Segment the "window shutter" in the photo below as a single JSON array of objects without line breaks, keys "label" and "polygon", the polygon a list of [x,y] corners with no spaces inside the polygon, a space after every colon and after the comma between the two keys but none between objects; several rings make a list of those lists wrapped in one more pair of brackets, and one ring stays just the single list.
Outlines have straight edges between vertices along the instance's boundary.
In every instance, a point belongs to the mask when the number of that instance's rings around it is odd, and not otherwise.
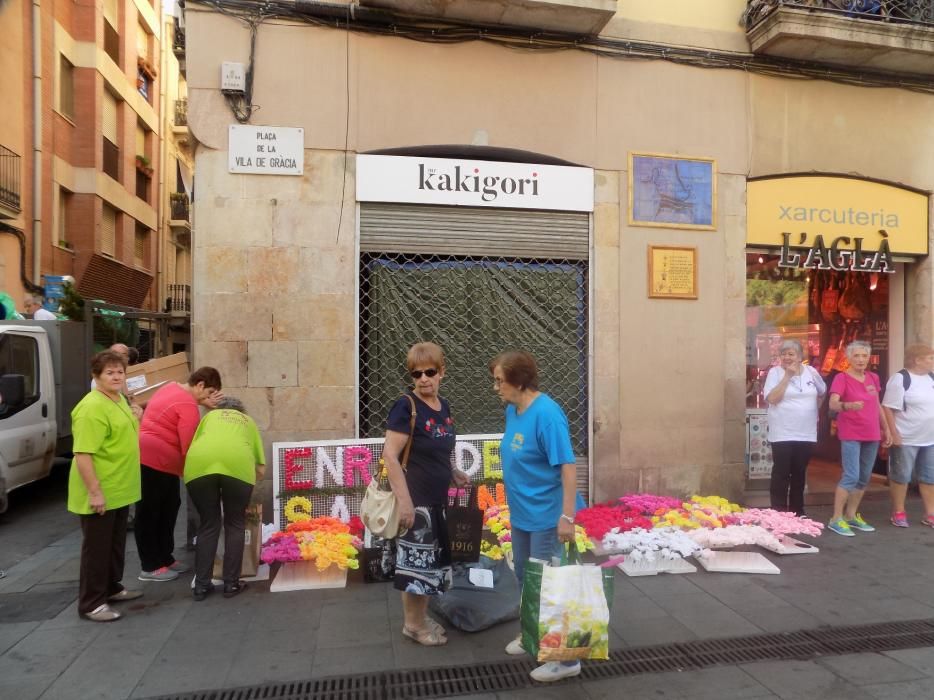
[{"label": "window shutter", "polygon": [[365,202],[360,207],[360,250],[393,253],[414,253],[497,256],[537,259],[587,260],[589,252],[589,214],[580,212],[527,210],[374,203]]},{"label": "window shutter", "polygon": [[106,88],[103,92],[102,113],[102,130],[103,136],[116,146],[119,146],[118,135],[117,100]]},{"label": "window shutter", "polygon": [[115,29],[118,27],[118,0],[104,0],[103,7],[103,15],[106,21]]},{"label": "window shutter", "polygon": [[138,24],[137,29],[136,44],[137,42],[137,55],[147,59],[149,58],[149,34],[142,25]]},{"label": "window shutter", "polygon": [[146,155],[146,132],[141,126],[137,125],[136,132],[136,155]]},{"label": "window shutter", "polygon": [[115,255],[116,243],[116,211],[108,205],[104,205],[102,214],[101,235],[101,252],[112,257]]}]

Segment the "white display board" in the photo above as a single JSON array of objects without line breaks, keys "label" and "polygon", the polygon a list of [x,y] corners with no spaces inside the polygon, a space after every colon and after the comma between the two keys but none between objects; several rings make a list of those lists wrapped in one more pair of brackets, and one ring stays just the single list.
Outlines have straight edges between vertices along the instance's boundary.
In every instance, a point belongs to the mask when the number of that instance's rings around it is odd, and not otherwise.
[{"label": "white display board", "polygon": [[485,207],[499,207],[592,212],[594,207],[594,180],[592,168],[456,159],[369,155],[358,155],[356,162],[356,201],[386,202]]},{"label": "white display board", "polygon": [[302,175],[304,164],[304,132],[301,128],[242,125],[229,125],[228,168],[230,173],[273,175]]}]

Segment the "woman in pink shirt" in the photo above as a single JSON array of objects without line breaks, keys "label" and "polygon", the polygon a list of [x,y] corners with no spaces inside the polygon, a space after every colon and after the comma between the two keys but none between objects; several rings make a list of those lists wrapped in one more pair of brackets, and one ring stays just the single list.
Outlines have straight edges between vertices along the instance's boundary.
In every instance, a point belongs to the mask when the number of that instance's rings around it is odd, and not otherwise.
[{"label": "woman in pink shirt", "polygon": [[881,387],[878,375],[867,370],[870,360],[871,346],[864,341],[854,341],[847,346],[846,353],[850,365],[847,370],[836,375],[831,385],[829,406],[831,411],[837,412],[837,433],[841,443],[842,477],[835,491],[833,516],[827,528],[838,534],[849,537],[854,536],[854,529],[870,533],[876,529],[867,523],[857,510],[869,481],[880,443],[887,447],[891,445],[891,435],[884,413],[881,409]]},{"label": "woman in pink shirt", "polygon": [[143,581],[167,581],[175,579],[190,568],[175,560],[173,555],[176,518],[181,504],[179,482],[184,470],[185,457],[200,420],[199,404],[211,408],[222,396],[220,390],[222,386],[219,372],[211,367],[201,367],[191,374],[186,384],[173,382],[158,389],[147,404],[140,427],[141,498],[137,505],[134,532],[142,569],[138,578]]}]

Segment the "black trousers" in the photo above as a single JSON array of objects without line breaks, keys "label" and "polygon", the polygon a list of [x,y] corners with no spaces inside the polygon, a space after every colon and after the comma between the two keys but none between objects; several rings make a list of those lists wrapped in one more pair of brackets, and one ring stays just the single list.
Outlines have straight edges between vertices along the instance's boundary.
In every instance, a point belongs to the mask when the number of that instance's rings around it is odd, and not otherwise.
[{"label": "black trousers", "polygon": [[223,580],[226,585],[238,583],[241,571],[245,538],[246,511],[254,488],[251,484],[225,475],[211,474],[192,480],[186,485],[200,517],[200,526],[197,533],[195,564],[196,586],[206,587],[211,583],[213,566],[222,524],[225,538],[225,548],[223,562]]},{"label": "black trousers", "polygon": [[804,514],[804,490],[806,482],[806,469],[815,443],[800,441],[782,441],[771,443],[773,459],[773,466],[770,483],[770,497],[772,509],[793,512],[798,515]]},{"label": "black trousers", "polygon": [[179,479],[176,475],[154,469],[145,465],[141,465],[141,498],[136,507],[136,515],[134,534],[143,571],[151,571],[172,565],[175,561],[173,554],[174,546],[174,531],[179,510],[181,505]]},{"label": "black trousers", "polygon": [[79,516],[83,536],[80,561],[78,614],[87,614],[106,602],[109,596],[119,593],[123,588],[121,582],[124,570],[127,519],[129,506],[105,511],[102,515],[94,514]]}]

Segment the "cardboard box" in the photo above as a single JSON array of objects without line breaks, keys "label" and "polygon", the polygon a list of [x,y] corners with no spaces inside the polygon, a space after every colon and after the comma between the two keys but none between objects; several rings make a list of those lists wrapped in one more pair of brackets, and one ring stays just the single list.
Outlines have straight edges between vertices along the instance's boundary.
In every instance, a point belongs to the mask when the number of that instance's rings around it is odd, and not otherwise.
[{"label": "cardboard box", "polygon": [[127,367],[127,388],[131,396],[148,399],[156,389],[171,381],[186,382],[191,372],[187,353],[182,352]]}]

